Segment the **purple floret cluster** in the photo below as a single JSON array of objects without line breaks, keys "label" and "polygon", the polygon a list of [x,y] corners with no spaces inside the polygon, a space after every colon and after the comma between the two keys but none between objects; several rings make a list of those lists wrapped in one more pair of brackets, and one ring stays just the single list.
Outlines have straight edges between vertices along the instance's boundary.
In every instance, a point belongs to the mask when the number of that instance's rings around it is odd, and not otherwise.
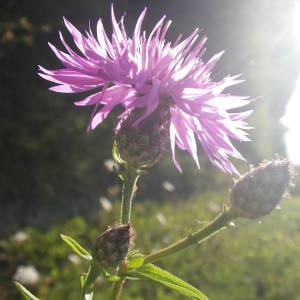
[{"label": "purple floret cluster", "polygon": [[101,19],[97,22],[96,35],[90,29],[83,34],[72,25],[68,20],[64,19],[65,24],[79,50],[74,51],[65,41],[61,32],[59,38],[67,51],[62,51],[49,43],[50,47],[63,65],[61,69],[49,70],[39,66],[39,75],[45,79],[55,83],[51,90],[63,93],[77,93],[90,91],[90,95],[74,103],[79,106],[94,106],[87,129],[94,129],[105,119],[115,106],[120,105],[124,106],[124,112],[120,114],[119,119],[134,109],[144,109],[142,113],[132,126],[137,126],[147,118],[151,118],[156,109],[167,109],[170,117],[169,128],[170,146],[175,166],[181,171],[175,156],[175,150],[176,146],[189,152],[199,168],[197,145],[197,139],[213,164],[224,172],[239,173],[230,160],[231,157],[244,159],[233,145],[230,138],[240,141],[248,141],[247,132],[249,128],[244,120],[250,115],[251,111],[234,111],[248,104],[251,100],[247,97],[232,95],[223,91],[228,87],[240,83],[239,75],[235,76],[228,76],[219,81],[213,81],[210,73],[224,52],[218,53],[205,63],[202,58],[205,51],[204,44],[208,38],[202,37],[199,41],[197,29],[184,39],[180,36],[172,43],[165,40],[166,33],[171,24],[171,20],[165,20],[165,15],[160,19],[149,34],[142,30],[142,25],[146,12],[146,7],[138,18],[132,37],[127,35],[124,25],[124,15],[118,22],[112,6],[111,10],[112,32],[111,39],[107,36]]}]

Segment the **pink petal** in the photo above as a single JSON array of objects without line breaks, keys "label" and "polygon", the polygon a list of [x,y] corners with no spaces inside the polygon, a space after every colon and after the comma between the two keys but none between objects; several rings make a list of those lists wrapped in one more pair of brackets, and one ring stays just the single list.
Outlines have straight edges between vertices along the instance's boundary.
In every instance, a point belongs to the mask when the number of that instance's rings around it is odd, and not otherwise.
[{"label": "pink petal", "polygon": [[176,159],[175,154],[176,137],[176,130],[173,123],[171,121],[170,128],[170,140],[171,150],[173,161],[177,169],[182,173],[182,170],[179,165]]},{"label": "pink petal", "polygon": [[159,99],[158,94],[160,85],[160,81],[155,79],[153,81],[153,85],[151,91],[149,95],[146,111],[144,114],[133,123],[133,126],[137,126],[140,122],[150,115],[156,108],[158,105],[158,101]]}]

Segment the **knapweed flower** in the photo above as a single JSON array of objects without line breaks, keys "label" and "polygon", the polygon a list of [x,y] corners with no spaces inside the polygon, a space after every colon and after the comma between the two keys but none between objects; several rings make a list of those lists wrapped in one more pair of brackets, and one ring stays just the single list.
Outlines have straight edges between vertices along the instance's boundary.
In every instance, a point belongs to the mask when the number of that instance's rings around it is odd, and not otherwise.
[{"label": "knapweed flower", "polygon": [[[61,33],[59,35],[66,52],[60,50],[49,43],[51,48],[63,65],[63,69],[49,70],[39,66],[40,76],[57,84],[49,89],[57,92],[66,93],[75,93],[91,91],[91,95],[74,103],[79,106],[93,105],[94,109],[89,122],[88,129],[94,129],[104,120],[115,106],[120,105],[124,106],[124,112],[119,118],[121,119],[132,110],[143,111],[131,126],[138,126],[146,119],[150,118],[158,110],[167,110],[169,118],[168,126],[170,146],[174,163],[180,171],[180,167],[175,157],[175,150],[176,146],[189,152],[199,168],[196,137],[212,163],[220,169],[232,173],[237,173],[236,169],[230,161],[230,157],[244,159],[231,143],[230,138],[242,141],[249,140],[245,131],[248,127],[244,120],[250,115],[251,111],[241,112],[232,111],[246,105],[250,102],[248,97],[235,96],[224,92],[226,88],[241,82],[238,76],[228,76],[219,81],[212,81],[211,76],[211,71],[220,58],[223,52],[218,53],[205,63],[202,58],[205,51],[203,47],[207,38],[203,36],[197,43],[198,33],[198,28],[185,39],[181,40],[181,34],[173,43],[165,41],[165,36],[172,21],[165,21],[165,15],[161,18],[148,36],[141,28],[146,12],[146,7],[138,18],[132,37],[127,36],[124,26],[124,16],[117,22],[112,6],[111,10],[112,30],[111,40],[107,36],[101,19],[97,22],[96,35],[90,29],[83,34],[72,25],[68,20],[64,19],[65,24],[79,50],[73,51],[65,41]],[[123,125],[121,120],[116,128],[116,132]]]},{"label": "knapweed flower", "polygon": [[287,159],[277,158],[271,161],[262,163],[256,168],[252,169],[235,182],[231,191],[230,200],[230,208],[231,214],[235,217],[240,217],[254,219],[267,215],[277,206],[284,193],[291,184],[294,174],[293,168],[290,162]]}]

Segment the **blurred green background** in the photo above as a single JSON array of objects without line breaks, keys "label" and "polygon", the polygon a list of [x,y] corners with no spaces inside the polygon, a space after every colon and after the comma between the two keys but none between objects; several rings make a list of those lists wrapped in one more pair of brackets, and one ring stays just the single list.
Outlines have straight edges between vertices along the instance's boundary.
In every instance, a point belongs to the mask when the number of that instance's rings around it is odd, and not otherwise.
[{"label": "blurred green background", "polygon": [[[79,274],[87,267],[77,261],[59,239],[58,233],[62,232],[77,238],[86,246],[91,246],[95,236],[107,226],[117,220],[121,187],[121,182],[110,169],[112,131],[115,121],[114,114],[92,133],[86,134],[86,126],[90,109],[74,107],[73,102],[82,96],[56,94],[47,90],[49,84],[36,75],[38,63],[53,70],[59,63],[47,45],[48,40],[61,48],[58,36],[59,29],[67,36],[62,20],[64,15],[80,29],[85,29],[90,19],[93,28],[100,16],[110,31],[110,2],[101,0],[43,1],[8,0],[0,2],[0,225],[0,299],[19,299],[11,282],[19,266],[33,265],[39,273],[39,281],[30,288],[44,299],[76,299],[79,287]],[[126,11],[125,25],[129,34],[132,30],[138,15],[145,5],[149,8],[143,28],[148,32],[163,14],[174,21],[166,38],[172,40],[180,33],[188,34],[196,27],[203,28],[203,34],[208,36],[206,59],[225,48],[225,54],[215,69],[214,78],[218,80],[228,74],[242,73],[246,82],[230,90],[241,95],[262,96],[249,107],[255,110],[248,123],[256,128],[251,133],[252,143],[235,144],[251,165],[263,159],[272,159],[275,153],[286,155],[284,140],[285,128],[279,123],[299,75],[299,51],[293,31],[292,15],[298,0],[233,1],[205,0],[126,1],[116,0],[114,4],[118,18]],[[297,184],[292,199],[284,202],[281,210],[264,219],[262,223],[238,222],[237,228],[228,230],[201,246],[166,260],[162,266],[189,281],[209,295],[211,299],[300,299],[299,282],[300,222],[298,196],[300,192]],[[202,221],[209,220],[220,208],[222,200],[226,198],[233,178],[213,168],[204,155],[200,153],[201,171],[197,169],[188,154],[177,153],[183,167],[183,174],[179,174],[168,156],[140,180],[133,214],[133,224],[137,231],[136,247],[146,252],[166,244],[202,225]],[[123,299],[184,299],[162,288],[141,281],[137,284],[129,284]],[[107,299],[108,285],[99,279],[99,295],[94,299]],[[241,171],[247,170],[247,164],[236,162]]]}]

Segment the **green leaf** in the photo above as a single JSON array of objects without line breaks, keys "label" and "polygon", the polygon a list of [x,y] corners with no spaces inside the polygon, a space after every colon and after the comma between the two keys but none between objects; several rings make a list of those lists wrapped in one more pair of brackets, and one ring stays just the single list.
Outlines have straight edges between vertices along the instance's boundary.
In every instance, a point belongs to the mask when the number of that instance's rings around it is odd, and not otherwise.
[{"label": "green leaf", "polygon": [[16,281],[14,281],[14,283],[17,289],[22,296],[25,300],[41,300],[35,296],[29,291],[20,283]]},{"label": "green leaf", "polygon": [[115,282],[121,279],[120,278],[120,277],[116,275],[111,275],[107,277],[107,280],[111,282]]},{"label": "green leaf", "polygon": [[143,265],[144,259],[144,255],[140,254],[135,254],[131,256],[128,256],[128,260],[127,267],[128,271],[130,269],[135,269],[139,268]]},{"label": "green leaf", "polygon": [[76,254],[85,259],[89,261],[90,261],[93,259],[90,253],[86,250],[78,243],[75,240],[68,236],[62,234],[60,235],[62,239]]},{"label": "green leaf", "polygon": [[109,273],[103,268],[101,271],[102,274],[108,281],[113,282],[117,281],[121,279],[122,278],[116,275],[112,275]]},{"label": "green leaf", "polygon": [[142,278],[146,278],[153,281],[157,282],[174,290],[184,295],[194,299],[207,300],[209,299],[200,291],[191,285],[187,283],[181,279],[162,269],[152,264],[146,264],[141,267],[135,270],[128,272],[128,275],[131,276],[131,275]]}]

